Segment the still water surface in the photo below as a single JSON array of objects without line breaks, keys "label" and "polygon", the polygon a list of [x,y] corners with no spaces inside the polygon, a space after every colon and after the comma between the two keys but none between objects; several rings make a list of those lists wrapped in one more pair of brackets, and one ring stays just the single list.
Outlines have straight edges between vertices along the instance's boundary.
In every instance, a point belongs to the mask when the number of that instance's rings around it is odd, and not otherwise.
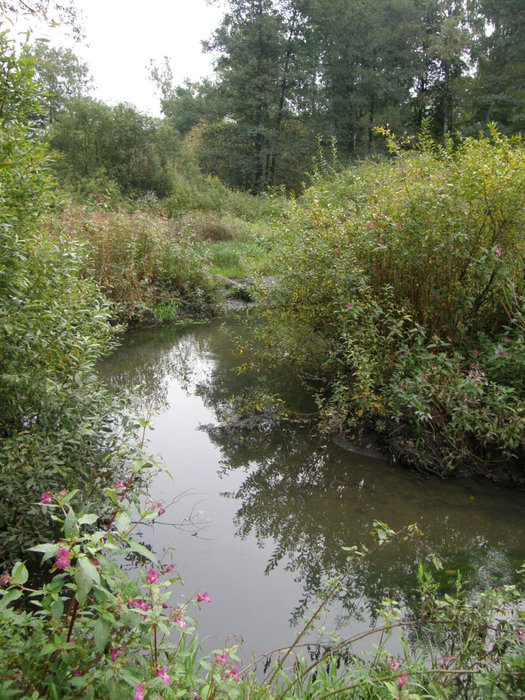
[{"label": "still water surface", "polygon": [[[355,455],[330,442],[312,436],[306,428],[292,424],[270,425],[228,430],[213,428],[222,422],[233,397],[239,396],[251,381],[234,370],[239,363],[232,335],[242,332],[234,318],[185,328],[163,328],[129,333],[115,353],[102,364],[100,371],[112,387],[137,387],[145,407],[159,405],[149,437],[149,451],[161,457],[167,470],[154,478],[150,491],[153,500],[165,503],[166,513],[150,528],[142,530],[142,537],[164,561],[175,561],[185,584],[174,595],[188,596],[207,588],[211,599],[196,616],[207,650],[243,639],[243,659],[291,642],[302,614],[312,609],[321,583],[346,569],[344,546],[372,542],[370,531],[376,518],[396,529],[416,522],[424,532],[426,541],[446,558],[443,586],[453,582],[457,568],[475,583],[508,581],[525,556],[524,492],[503,486],[471,480],[444,481],[412,472],[375,459]],[[332,606],[326,623],[346,636],[369,628],[377,602],[387,591],[399,590],[399,601],[408,608],[413,597],[415,562],[424,552],[402,543],[388,545],[350,576],[346,590]],[[287,374],[273,378],[291,402],[309,411],[309,399]]]}]

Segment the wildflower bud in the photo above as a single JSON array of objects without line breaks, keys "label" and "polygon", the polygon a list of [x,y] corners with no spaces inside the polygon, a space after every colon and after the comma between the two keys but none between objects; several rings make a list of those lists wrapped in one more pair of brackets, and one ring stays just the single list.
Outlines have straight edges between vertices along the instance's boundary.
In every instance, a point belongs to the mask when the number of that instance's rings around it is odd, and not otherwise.
[{"label": "wildflower bud", "polygon": [[11,577],[9,573],[7,572],[0,576],[0,588],[5,587],[9,585],[11,581]]}]

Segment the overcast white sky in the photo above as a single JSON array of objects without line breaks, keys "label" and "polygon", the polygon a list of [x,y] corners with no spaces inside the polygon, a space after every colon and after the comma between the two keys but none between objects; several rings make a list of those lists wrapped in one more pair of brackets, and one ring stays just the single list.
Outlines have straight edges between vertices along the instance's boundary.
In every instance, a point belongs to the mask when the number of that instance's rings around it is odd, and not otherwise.
[{"label": "overcast white sky", "polygon": [[[221,3],[210,5],[204,0],[76,0],[75,4],[81,12],[87,45],[72,44],[73,51],[89,66],[95,88],[93,96],[110,104],[126,101],[135,105],[139,110],[158,116],[160,112],[159,94],[149,76],[150,58],[161,64],[165,55],[170,58],[175,83],[180,84],[187,77],[194,81],[213,74],[211,55],[202,53],[201,40],[207,39],[218,26],[224,11]],[[65,43],[53,37],[53,30],[49,35],[54,43]]]}]

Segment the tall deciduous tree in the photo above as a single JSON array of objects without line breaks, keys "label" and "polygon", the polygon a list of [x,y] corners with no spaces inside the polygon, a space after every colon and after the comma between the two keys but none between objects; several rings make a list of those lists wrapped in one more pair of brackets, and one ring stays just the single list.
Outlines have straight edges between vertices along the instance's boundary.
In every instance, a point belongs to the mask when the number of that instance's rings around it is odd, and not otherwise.
[{"label": "tall deciduous tree", "polygon": [[[216,52],[217,97],[222,109],[222,118],[207,135],[213,134],[216,159],[222,149],[226,158],[233,143],[237,149],[238,161],[236,172],[232,172],[230,184],[244,186],[258,193],[278,180],[279,160],[298,136],[298,130],[291,125],[297,115],[298,91],[304,80],[303,76],[306,66],[303,60],[306,49],[301,15],[294,3],[286,0],[229,0],[229,11],[207,45],[207,50]],[[223,149],[219,148],[221,132],[224,136]]]},{"label": "tall deciduous tree", "polygon": [[59,113],[71,98],[85,96],[89,91],[92,81],[87,64],[81,62],[71,49],[51,46],[38,40],[33,46],[25,47],[24,54],[30,56],[33,61],[34,79],[38,86],[40,106],[40,118],[45,125],[54,121]]},{"label": "tall deciduous tree", "polygon": [[461,0],[417,0],[417,5],[420,15],[420,23],[416,47],[419,65],[415,77],[415,88],[414,111],[416,129],[420,129],[423,119],[429,119],[434,135],[445,140],[454,128],[458,103],[464,90],[464,79],[471,65],[471,51],[473,43],[473,35],[467,19],[465,3]]},{"label": "tall deciduous tree", "polygon": [[318,90],[312,117],[321,133],[335,135],[341,155],[363,154],[372,148],[372,129],[379,123],[388,122],[396,128],[402,127],[406,118],[414,72],[413,37],[416,32],[417,13],[412,0],[380,0],[370,3],[360,0],[334,0],[328,3],[323,0],[308,0],[300,5],[310,25],[318,59],[314,89]]},{"label": "tall deciduous tree", "polygon": [[491,121],[497,122],[506,133],[515,133],[525,130],[525,10],[522,0],[479,0],[478,7],[488,25],[488,30],[482,35],[477,44],[479,63],[479,70],[474,89],[474,108],[475,126],[479,128]]}]

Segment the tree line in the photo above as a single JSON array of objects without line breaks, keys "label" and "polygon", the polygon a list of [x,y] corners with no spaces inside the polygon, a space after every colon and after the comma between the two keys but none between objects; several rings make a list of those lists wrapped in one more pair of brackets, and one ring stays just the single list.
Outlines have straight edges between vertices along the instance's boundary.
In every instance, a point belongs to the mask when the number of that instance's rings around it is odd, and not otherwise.
[{"label": "tree line", "polygon": [[140,116],[131,105],[111,108],[87,97],[87,68],[63,50],[38,47],[35,51],[37,75],[47,92],[47,120],[63,178],[93,177],[104,174],[115,180],[126,194],[150,190],[164,197],[170,188],[168,172],[174,163],[189,158],[205,173],[217,176],[228,186],[257,194],[279,186],[289,191],[299,190],[315,159],[335,149],[342,164],[385,152],[384,142],[374,128],[387,125],[393,132],[410,136],[420,132],[423,124],[437,141],[475,134],[494,121],[503,134],[520,133],[525,127],[525,21],[521,0],[239,0],[228,0],[222,21],[203,48],[214,55],[214,79],[175,85],[168,62],[152,67],[152,77],[161,90],[162,121]]}]

